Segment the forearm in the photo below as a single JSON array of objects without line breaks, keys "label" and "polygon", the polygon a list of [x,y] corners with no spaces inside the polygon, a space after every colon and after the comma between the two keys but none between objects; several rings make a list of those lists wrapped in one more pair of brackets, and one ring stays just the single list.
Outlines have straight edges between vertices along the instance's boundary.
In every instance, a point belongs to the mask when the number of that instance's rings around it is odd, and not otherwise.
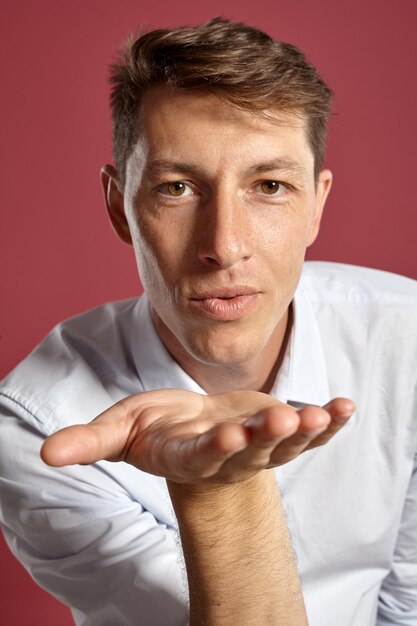
[{"label": "forearm", "polygon": [[[307,624],[301,590],[278,490],[271,470],[259,469],[289,462],[306,449],[325,444],[344,424],[353,410],[351,400],[335,399],[324,408],[307,406],[298,411],[262,393],[245,391],[206,396],[183,390],[164,389],[129,396],[108,409],[89,424],[67,427],[48,438],[42,449],[42,460],[53,466],[93,463],[102,459],[127,462],[143,471],[167,478],[179,525],[189,580],[192,625],[228,626],[232,624],[302,626]],[[204,480],[211,476],[210,485]]]},{"label": "forearm", "polygon": [[264,625],[306,626],[307,622],[298,574],[278,490],[272,470],[265,470],[248,481],[205,489],[169,483],[170,494],[178,520],[189,582],[190,598],[190,626],[225,626],[239,624],[259,626]]}]

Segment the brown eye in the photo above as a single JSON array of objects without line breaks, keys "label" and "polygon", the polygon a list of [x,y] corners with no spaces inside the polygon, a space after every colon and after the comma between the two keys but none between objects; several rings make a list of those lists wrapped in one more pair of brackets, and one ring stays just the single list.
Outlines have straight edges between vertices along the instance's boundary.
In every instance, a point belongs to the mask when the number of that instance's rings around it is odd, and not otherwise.
[{"label": "brown eye", "polygon": [[174,182],[172,183],[168,183],[166,186],[167,191],[169,195],[174,196],[179,196],[183,195],[186,189],[186,185],[184,183],[180,182]]},{"label": "brown eye", "polygon": [[264,181],[260,183],[260,187],[263,192],[264,193],[270,195],[276,194],[279,190],[281,186],[279,182],[271,180],[267,180],[269,181]]}]

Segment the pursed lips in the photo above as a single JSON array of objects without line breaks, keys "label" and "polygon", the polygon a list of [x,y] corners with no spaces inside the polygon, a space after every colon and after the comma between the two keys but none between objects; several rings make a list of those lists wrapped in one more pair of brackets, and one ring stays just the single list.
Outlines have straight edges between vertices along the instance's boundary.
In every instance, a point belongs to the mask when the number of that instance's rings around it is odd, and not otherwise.
[{"label": "pursed lips", "polygon": [[235,286],[231,286],[216,288],[201,292],[197,294],[193,294],[190,298],[192,300],[220,299],[231,299],[236,297],[245,296],[251,296],[259,293],[259,290],[249,286],[241,285],[237,285]]},{"label": "pursed lips", "polygon": [[191,306],[200,313],[212,319],[220,321],[233,321],[244,317],[253,308],[261,293],[256,289],[252,287],[244,285],[237,285],[212,289],[194,294],[190,297]]}]

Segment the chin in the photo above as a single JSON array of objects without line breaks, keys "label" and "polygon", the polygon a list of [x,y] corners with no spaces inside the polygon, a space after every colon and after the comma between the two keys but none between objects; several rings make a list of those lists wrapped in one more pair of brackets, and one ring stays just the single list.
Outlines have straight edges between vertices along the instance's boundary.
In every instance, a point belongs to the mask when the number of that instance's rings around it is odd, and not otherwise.
[{"label": "chin", "polygon": [[154,322],[158,333],[163,342],[176,361],[186,369],[191,361],[209,366],[238,367],[257,359],[270,347],[277,344],[274,334],[278,327],[279,320],[263,315],[255,318],[230,322],[203,324],[192,324],[185,316],[169,325],[154,312]]},{"label": "chin", "polygon": [[238,335],[233,337],[230,333],[227,337],[210,337],[204,338],[200,336],[197,338],[190,338],[183,344],[190,356],[199,361],[208,365],[219,366],[234,366],[241,365],[254,359],[261,353],[267,341],[255,336],[251,337]]}]

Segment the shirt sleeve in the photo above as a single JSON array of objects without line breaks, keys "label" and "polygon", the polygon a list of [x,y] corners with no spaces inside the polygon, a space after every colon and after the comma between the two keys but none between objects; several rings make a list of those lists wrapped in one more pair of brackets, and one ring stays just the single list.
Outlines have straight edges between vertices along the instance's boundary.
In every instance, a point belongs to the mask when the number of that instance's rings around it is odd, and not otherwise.
[{"label": "shirt sleeve", "polygon": [[39,585],[72,608],[77,626],[121,626],[142,624],[148,626],[183,626],[188,623],[186,579],[179,541],[175,529],[161,523],[126,491],[101,465],[50,468],[38,457],[44,436],[32,426],[19,419],[15,403],[7,399],[0,406],[0,521],[8,546]]},{"label": "shirt sleeve", "polygon": [[414,458],[414,466],[404,506],[402,518],[394,554],[392,569],[383,581],[380,592],[377,621],[376,626],[417,626],[417,620],[417,452]]}]

